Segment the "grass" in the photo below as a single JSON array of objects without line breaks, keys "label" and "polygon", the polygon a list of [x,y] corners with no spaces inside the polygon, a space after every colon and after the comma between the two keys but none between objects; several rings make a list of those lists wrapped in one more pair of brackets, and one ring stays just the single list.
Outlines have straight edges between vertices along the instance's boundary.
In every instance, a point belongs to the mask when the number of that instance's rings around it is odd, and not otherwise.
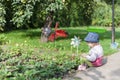
[{"label": "grass", "polygon": [[[75,34],[77,36],[82,40],[80,45],[79,48],[79,53],[84,53],[88,52],[89,49],[87,45],[84,41],[84,37],[85,37],[87,33],[87,29],[86,27],[82,27],[82,28],[77,27],[75,28],[72,27],[68,28],[61,28],[65,30],[69,33],[69,37],[67,38],[59,38],[54,41],[56,42],[52,42],[44,43],[40,42],[40,29],[36,29],[22,30],[17,30],[9,32],[3,33],[1,34],[4,34],[7,38],[9,40],[9,44],[12,46],[16,45],[17,44],[25,43],[31,46],[31,48],[36,49],[37,47],[37,50],[44,50],[45,53],[56,52],[54,53],[59,52],[59,53],[63,52],[72,53],[76,53],[76,48],[72,48],[71,50],[71,44],[70,46],[71,38],[73,38]],[[104,33],[99,33],[100,35],[100,43],[103,47],[105,55],[109,55],[112,54],[118,50],[112,49],[110,48],[111,40],[111,31],[108,31],[108,30]],[[120,43],[120,29],[118,29],[120,28],[116,29],[116,42]]]}]

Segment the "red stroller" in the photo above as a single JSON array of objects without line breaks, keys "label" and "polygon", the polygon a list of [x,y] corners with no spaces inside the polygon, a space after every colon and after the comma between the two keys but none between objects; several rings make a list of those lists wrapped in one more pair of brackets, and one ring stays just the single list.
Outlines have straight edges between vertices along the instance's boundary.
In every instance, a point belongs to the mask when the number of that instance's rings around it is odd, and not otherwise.
[{"label": "red stroller", "polygon": [[68,33],[66,31],[62,30],[58,30],[58,27],[59,23],[57,21],[55,27],[55,32],[51,33],[49,37],[48,36],[48,40],[53,42],[53,41],[59,37],[63,37],[64,38],[68,37]]}]

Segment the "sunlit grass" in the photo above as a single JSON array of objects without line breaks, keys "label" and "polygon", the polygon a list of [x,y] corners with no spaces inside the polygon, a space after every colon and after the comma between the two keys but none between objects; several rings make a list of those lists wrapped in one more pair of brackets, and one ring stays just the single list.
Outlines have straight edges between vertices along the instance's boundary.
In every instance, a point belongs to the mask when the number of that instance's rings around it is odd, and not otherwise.
[{"label": "sunlit grass", "polygon": [[[89,49],[86,43],[85,41],[84,43],[84,38],[88,32],[87,33],[86,27],[81,27],[83,28],[77,27],[75,28],[71,27],[69,28],[61,28],[65,30],[69,33],[69,34],[68,38],[59,38],[55,40],[55,42],[42,43],[40,40],[40,36],[41,32],[40,32],[41,30],[40,29],[36,29],[22,30],[17,30],[5,33],[4,34],[6,35],[10,45],[13,46],[16,44],[18,44],[26,42],[26,44],[30,45],[32,49],[37,48],[39,50],[45,50],[44,52],[50,53],[48,52],[51,51],[57,53],[65,52],[68,53],[76,53],[76,48],[71,48],[70,41],[71,43],[71,38],[75,37],[73,36],[75,35],[81,39],[82,40],[80,45],[79,48],[79,53],[84,53],[88,52]],[[100,42],[104,49],[105,56],[106,55],[108,55],[113,53],[117,51],[116,49],[111,49],[110,45],[111,43],[111,31],[107,31],[104,33],[100,33]],[[120,30],[119,27],[116,31],[116,42],[120,43]]]}]

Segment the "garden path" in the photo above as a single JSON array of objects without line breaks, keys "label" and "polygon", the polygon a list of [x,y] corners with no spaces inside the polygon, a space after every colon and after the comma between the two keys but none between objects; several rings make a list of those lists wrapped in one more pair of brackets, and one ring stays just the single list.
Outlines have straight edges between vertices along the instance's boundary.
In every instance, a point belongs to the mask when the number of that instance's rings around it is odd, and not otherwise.
[{"label": "garden path", "polygon": [[105,58],[104,62],[106,62],[103,66],[95,68],[95,67],[88,68],[86,71],[78,71],[71,75],[66,76],[63,80],[120,80],[120,61],[119,63],[120,59],[120,52],[118,52],[116,53],[111,55],[106,58]]}]

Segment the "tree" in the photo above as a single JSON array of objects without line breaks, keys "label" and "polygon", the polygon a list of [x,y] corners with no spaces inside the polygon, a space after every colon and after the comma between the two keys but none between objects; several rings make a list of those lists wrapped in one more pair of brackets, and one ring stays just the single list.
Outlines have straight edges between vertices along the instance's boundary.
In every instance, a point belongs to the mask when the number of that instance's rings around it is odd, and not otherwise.
[{"label": "tree", "polygon": [[49,13],[49,11],[53,11],[54,12],[53,17],[55,21],[56,21],[60,20],[58,21],[63,24],[60,25],[65,26],[77,26],[89,24],[91,23],[91,15],[93,12],[94,0],[85,0],[87,1],[81,0],[0,0],[0,23],[1,29],[5,29],[11,30],[9,29],[24,28],[30,28],[28,27],[34,28],[39,27],[39,28],[43,27],[44,23],[46,19],[46,17]]},{"label": "tree", "polygon": [[[30,27],[28,26],[32,24],[34,26],[36,22],[34,21],[39,18],[39,21],[41,17],[41,20],[45,20],[45,15],[48,14],[49,9],[50,10],[56,11],[56,9],[60,9],[64,6],[63,5],[61,0],[1,0],[0,3],[0,27],[3,28],[4,28],[5,24],[8,23],[6,24],[13,23],[11,24],[18,27],[16,28],[23,27]],[[9,14],[6,14],[7,13]]]},{"label": "tree", "polygon": [[0,30],[3,30],[3,26],[4,27],[6,22],[5,17],[6,14],[5,7],[3,4],[3,0],[1,0],[0,3]]}]

